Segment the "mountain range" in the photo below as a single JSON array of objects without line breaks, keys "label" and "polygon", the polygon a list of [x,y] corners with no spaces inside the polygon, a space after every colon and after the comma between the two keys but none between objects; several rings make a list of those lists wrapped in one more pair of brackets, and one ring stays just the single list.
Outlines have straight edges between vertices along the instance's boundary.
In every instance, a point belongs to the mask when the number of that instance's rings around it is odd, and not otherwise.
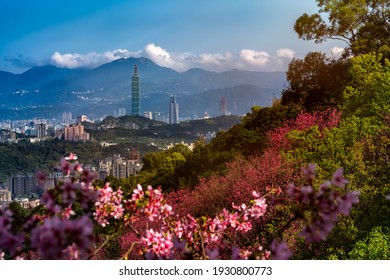
[{"label": "mountain range", "polygon": [[69,69],[56,67],[52,65],[34,67],[21,74],[14,74],[0,70],[0,119],[17,119],[37,117],[42,118],[60,117],[64,111],[76,114],[86,114],[90,117],[100,117],[104,115],[110,115],[119,108],[126,108],[126,113],[131,114],[131,81],[134,65],[138,66],[138,72],[141,78],[141,111],[159,112],[163,115],[168,116],[169,95],[174,94],[179,104],[180,117],[202,116],[206,111],[212,116],[220,115],[220,99],[225,96],[228,111],[232,114],[239,115],[247,113],[253,105],[267,106],[271,104],[273,98],[278,97],[286,82],[285,72],[259,72],[234,70],[218,73],[197,68],[181,73],[169,68],[159,66],[147,58],[135,58],[119,59],[92,69]]}]

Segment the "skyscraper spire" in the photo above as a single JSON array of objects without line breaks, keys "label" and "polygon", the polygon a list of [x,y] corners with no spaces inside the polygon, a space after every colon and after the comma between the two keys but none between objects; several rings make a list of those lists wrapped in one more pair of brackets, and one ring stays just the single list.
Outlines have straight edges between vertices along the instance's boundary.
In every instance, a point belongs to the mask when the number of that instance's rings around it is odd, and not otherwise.
[{"label": "skyscraper spire", "polygon": [[138,69],[136,64],[134,67],[134,73],[132,77],[132,115],[137,116],[141,115],[140,114],[140,77],[138,74]]},{"label": "skyscraper spire", "polygon": [[170,102],[169,119],[169,123],[172,124],[176,124],[178,123],[179,115],[179,107],[178,103],[177,103],[174,95],[171,95],[170,98]]},{"label": "skyscraper spire", "polygon": [[227,107],[227,103],[226,98],[224,95],[221,99],[220,104],[220,114],[221,116],[225,116],[228,115]]}]

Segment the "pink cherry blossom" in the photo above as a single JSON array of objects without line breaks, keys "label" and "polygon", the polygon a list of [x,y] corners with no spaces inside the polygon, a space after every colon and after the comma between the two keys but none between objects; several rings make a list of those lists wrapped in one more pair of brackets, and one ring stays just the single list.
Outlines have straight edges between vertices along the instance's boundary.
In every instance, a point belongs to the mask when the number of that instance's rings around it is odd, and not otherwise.
[{"label": "pink cherry blossom", "polygon": [[170,233],[166,232],[156,232],[152,229],[146,231],[146,236],[141,240],[145,246],[150,247],[149,252],[155,253],[154,254],[158,257],[162,257],[164,258],[169,257],[170,253],[171,255],[171,250],[173,247],[172,236]]}]

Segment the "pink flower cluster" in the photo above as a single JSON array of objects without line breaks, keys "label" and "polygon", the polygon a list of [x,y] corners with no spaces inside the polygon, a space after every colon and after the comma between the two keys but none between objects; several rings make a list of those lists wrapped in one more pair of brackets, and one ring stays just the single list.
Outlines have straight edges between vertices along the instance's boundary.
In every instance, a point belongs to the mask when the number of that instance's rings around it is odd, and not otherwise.
[{"label": "pink flower cluster", "polygon": [[72,153],[71,152],[69,156],[62,159],[61,159],[59,168],[63,173],[65,175],[70,175],[72,171],[77,171],[80,173],[84,172],[83,171],[83,166],[78,163],[76,154]]},{"label": "pink flower cluster", "polygon": [[3,207],[0,207],[0,252],[2,252],[4,258],[4,253],[1,249],[8,251],[11,256],[13,256],[17,253],[17,249],[22,243],[24,239],[24,235],[22,234],[16,234],[16,235],[12,233],[12,215],[13,215],[11,211]]},{"label": "pink flower cluster", "polygon": [[171,230],[179,240],[185,240],[190,247],[201,254],[205,249],[209,252],[215,252],[212,250],[204,247],[210,246],[210,248],[220,243],[225,239],[225,235],[231,232],[238,232],[246,233],[252,229],[252,225],[251,218],[259,218],[265,214],[267,206],[265,199],[260,197],[258,193],[254,192],[253,194],[256,199],[254,200],[253,204],[250,208],[244,204],[237,206],[233,205],[233,210],[231,213],[224,208],[220,214],[213,218],[209,218],[203,217],[196,219],[190,215],[180,218],[177,217],[169,224],[172,225]]},{"label": "pink flower cluster", "polygon": [[305,237],[308,242],[318,242],[326,239],[328,234],[333,228],[338,219],[340,214],[348,215],[352,206],[358,202],[359,191],[355,191],[351,192],[347,191],[343,193],[340,190],[332,189],[332,185],[341,188],[342,188],[349,182],[343,176],[343,170],[340,168],[334,173],[331,181],[327,181],[323,183],[318,191],[314,190],[312,183],[315,177],[315,171],[316,167],[314,164],[310,164],[304,171],[306,178],[310,185],[298,188],[291,184],[288,193],[296,202],[300,204],[300,208],[304,211],[310,211],[312,214],[311,219],[300,234]]},{"label": "pink flower cluster", "polygon": [[122,204],[123,200],[123,193],[120,188],[114,192],[107,182],[104,187],[98,191],[98,197],[95,203],[95,207],[94,218],[100,226],[104,227],[109,224],[109,220],[112,218],[118,220],[122,218],[124,214],[124,208]]},{"label": "pink flower cluster", "polygon": [[149,255],[151,253],[155,255],[159,258],[167,258],[171,255],[173,246],[174,244],[172,240],[172,234],[169,232],[157,232],[152,229],[146,231],[146,236],[142,238],[141,239],[142,244],[147,247],[151,249],[148,250]]},{"label": "pink flower cluster", "polygon": [[150,221],[158,220],[162,220],[168,217],[173,214],[172,207],[165,203],[162,193],[160,188],[153,189],[151,186],[148,186],[146,191],[144,192],[141,185],[137,185],[137,188],[133,190],[132,196],[131,200],[127,204],[127,208],[130,208],[134,210],[138,210],[139,212],[147,215]]},{"label": "pink flower cluster", "polygon": [[77,256],[81,255],[85,258],[91,251],[91,243],[93,239],[93,225],[89,218],[85,216],[77,220],[72,220],[62,219],[56,216],[45,219],[42,224],[34,228],[31,232],[31,246],[36,249],[40,257],[44,259],[59,259],[68,258],[68,257],[65,253],[72,247],[73,257],[69,256],[70,258],[74,258],[75,253]]},{"label": "pink flower cluster", "polygon": [[[171,205],[166,204],[160,188],[153,189],[150,185],[145,192],[140,184],[133,191],[131,199],[124,201],[125,209],[131,211],[132,219],[127,220],[129,224],[139,220],[140,215],[145,215],[149,222],[153,222],[161,230],[150,229],[146,230],[144,237],[141,237],[141,243],[144,248],[145,256],[152,258],[170,258],[177,251],[189,253],[184,247],[192,249],[192,254],[204,256],[201,258],[208,258],[208,253],[214,252],[212,248],[221,244],[229,233],[246,233],[252,229],[252,219],[258,219],[266,213],[267,205],[265,199],[255,192],[252,193],[254,199],[249,206],[243,204],[240,206],[233,206],[234,210],[230,212],[225,209],[219,214],[213,218],[207,217],[195,218],[189,214],[184,216],[174,215]],[[241,250],[240,255],[244,257],[249,256],[251,252],[248,250]],[[108,198],[104,203],[110,203]]]},{"label": "pink flower cluster", "polygon": [[257,219],[261,217],[266,213],[267,207],[266,201],[265,198],[260,197],[260,194],[255,191],[253,191],[252,194],[255,199],[253,205],[248,211],[251,217]]},{"label": "pink flower cluster", "polygon": [[341,113],[336,109],[328,109],[321,112],[315,112],[311,113],[307,112],[302,112],[294,119],[286,122],[284,126],[274,129],[268,132],[268,138],[272,144],[270,148],[280,150],[286,150],[291,144],[287,136],[288,133],[293,130],[297,130],[301,131],[311,128],[309,127],[317,126],[321,132],[326,128],[330,128],[335,127],[339,124],[341,117]]},{"label": "pink flower cluster", "polygon": [[[86,258],[91,254],[94,240],[93,229],[93,224],[89,217],[90,204],[96,200],[95,191],[91,185],[95,177],[88,167],[82,167],[77,161],[76,155],[73,154],[61,160],[60,169],[68,178],[51,189],[46,190],[41,200],[45,206],[46,210],[44,214],[35,214],[28,218],[20,231],[16,233],[11,231],[12,221],[12,212],[5,208],[0,210],[0,247],[3,258],[22,259],[26,256],[30,257],[46,259],[75,259]],[[87,213],[71,220],[75,215],[74,205],[77,200]],[[43,182],[46,177],[42,172],[37,174],[39,184]]]}]

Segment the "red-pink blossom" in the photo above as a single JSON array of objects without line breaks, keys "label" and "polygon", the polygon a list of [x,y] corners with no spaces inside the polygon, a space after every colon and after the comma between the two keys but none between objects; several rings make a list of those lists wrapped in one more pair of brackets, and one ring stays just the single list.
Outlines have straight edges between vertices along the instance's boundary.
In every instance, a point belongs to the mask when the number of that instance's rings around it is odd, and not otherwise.
[{"label": "red-pink blossom", "polygon": [[158,257],[166,258],[170,256],[172,248],[173,248],[172,235],[168,232],[156,232],[152,229],[146,231],[146,236],[143,238],[141,240],[145,246],[146,246],[150,249],[148,251],[153,253]]}]

